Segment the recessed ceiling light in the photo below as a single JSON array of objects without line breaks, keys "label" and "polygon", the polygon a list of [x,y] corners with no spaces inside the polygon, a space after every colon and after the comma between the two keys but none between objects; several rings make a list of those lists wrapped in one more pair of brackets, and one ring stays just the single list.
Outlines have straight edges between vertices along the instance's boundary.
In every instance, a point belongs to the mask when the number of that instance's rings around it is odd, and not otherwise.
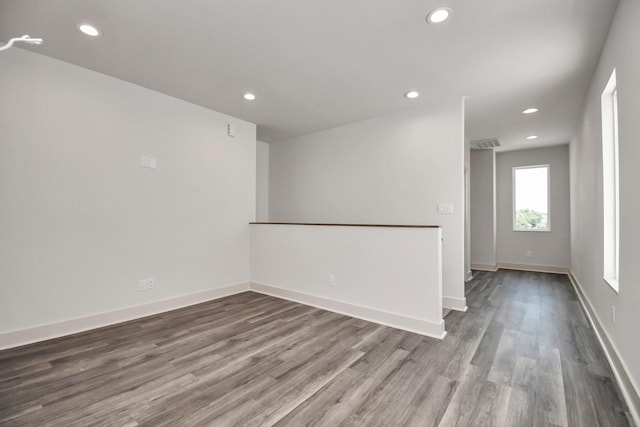
[{"label": "recessed ceiling light", "polygon": [[437,24],[445,21],[449,16],[451,12],[451,9],[445,7],[441,7],[433,10],[428,14],[426,19],[428,23],[433,24]]},{"label": "recessed ceiling light", "polygon": [[243,99],[250,101],[252,101],[256,99],[256,96],[252,93],[247,93],[243,94]]},{"label": "recessed ceiling light", "polygon": [[404,94],[404,97],[408,99],[414,99],[418,97],[420,95],[418,91],[412,90],[413,91],[409,91]]},{"label": "recessed ceiling light", "polygon": [[89,36],[96,37],[100,35],[100,31],[95,27],[89,24],[81,24],[77,27],[81,32]]},{"label": "recessed ceiling light", "polygon": [[530,114],[538,112],[539,110],[538,108],[532,107],[533,108],[528,108],[522,111],[522,114]]},{"label": "recessed ceiling light", "polygon": [[531,136],[527,136],[526,139],[531,140],[537,139],[539,137],[536,135],[529,135]]}]

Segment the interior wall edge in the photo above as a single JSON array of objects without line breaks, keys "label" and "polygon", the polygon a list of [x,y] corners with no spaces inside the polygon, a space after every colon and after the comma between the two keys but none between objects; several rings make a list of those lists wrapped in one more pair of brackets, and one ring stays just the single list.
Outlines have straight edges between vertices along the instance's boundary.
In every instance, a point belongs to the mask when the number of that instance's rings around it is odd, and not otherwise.
[{"label": "interior wall edge", "polygon": [[466,312],[468,308],[466,304],[466,297],[464,298],[445,296],[442,297],[443,303],[443,308],[459,311]]}]

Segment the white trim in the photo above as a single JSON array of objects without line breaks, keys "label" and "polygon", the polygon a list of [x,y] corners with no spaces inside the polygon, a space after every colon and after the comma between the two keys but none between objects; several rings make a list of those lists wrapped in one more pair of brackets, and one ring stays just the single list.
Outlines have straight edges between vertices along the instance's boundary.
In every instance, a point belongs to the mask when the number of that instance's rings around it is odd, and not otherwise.
[{"label": "white trim", "polygon": [[465,312],[469,309],[466,304],[466,298],[451,297],[443,296],[442,300],[443,308],[459,311]]},{"label": "white trim", "polygon": [[628,407],[635,424],[640,427],[640,388],[629,374],[629,370],[624,361],[620,356],[617,348],[605,329],[602,324],[588,297],[582,288],[574,273],[570,269],[568,276],[575,290],[581,304],[605,354],[620,389]]},{"label": "white trim", "polygon": [[606,283],[619,293],[620,221],[619,192],[619,149],[618,126],[618,110],[616,76],[616,69],[614,68],[607,84],[601,95],[602,146],[602,183],[603,219],[603,277]]},{"label": "white trim", "polygon": [[243,292],[252,291],[294,301],[384,325],[436,338],[443,339],[446,335],[444,328],[444,320],[433,322],[351,304],[257,283],[242,283],[191,294],[184,295],[137,306],[128,307],[111,311],[28,328],[0,333],[0,350],[11,348],[104,327],[161,313],[221,298]]},{"label": "white trim", "polygon": [[250,282],[250,290],[260,293],[296,302],[368,321],[395,328],[404,330],[426,336],[442,339],[447,335],[444,329],[444,319],[437,322],[433,322],[421,319],[414,318],[371,308],[329,299],[327,298],[291,290],[281,288],[266,284]]},{"label": "white trim", "polygon": [[546,273],[550,273],[569,274],[569,268],[560,266],[550,266],[531,264],[509,263],[501,263],[496,264],[498,269],[506,269],[536,272]]},{"label": "white trim", "polygon": [[496,272],[498,268],[498,266],[494,264],[495,265],[483,264],[475,264],[471,263],[471,269],[474,270],[487,271],[492,272]]},{"label": "white trim", "polygon": [[472,270],[470,269],[466,274],[465,282],[468,282],[472,280],[474,276]]},{"label": "white trim", "polygon": [[63,321],[0,333],[0,350],[47,340],[90,330],[132,320],[181,308],[247,291],[249,291],[249,283],[242,283],[208,290],[192,294],[183,295],[142,305],[134,306]]},{"label": "white trim", "polygon": [[606,276],[603,280],[617,293],[619,294],[619,280],[616,278],[606,278]]},{"label": "white trim", "polygon": [[[541,164],[537,165],[517,166],[512,167],[512,231],[517,232],[523,231],[544,232],[551,232],[550,221],[551,217],[550,213],[551,209],[551,197],[550,192],[551,188],[550,183],[550,164]],[[538,168],[546,168],[547,176],[547,221],[546,228],[542,229],[519,229],[516,225],[516,171],[526,169],[535,169]]]}]

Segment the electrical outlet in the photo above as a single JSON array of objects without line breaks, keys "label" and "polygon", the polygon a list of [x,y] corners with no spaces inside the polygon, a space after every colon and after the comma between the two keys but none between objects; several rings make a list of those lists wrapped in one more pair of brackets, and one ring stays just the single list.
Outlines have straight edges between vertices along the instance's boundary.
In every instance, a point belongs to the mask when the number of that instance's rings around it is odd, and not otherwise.
[{"label": "electrical outlet", "polygon": [[147,279],[139,279],[138,284],[138,290],[141,291],[145,291],[147,288],[148,282],[147,284]]},{"label": "electrical outlet", "polygon": [[453,204],[447,203],[438,203],[437,208],[438,215],[439,214],[452,214],[453,212]]},{"label": "electrical outlet", "polygon": [[334,275],[332,274],[330,274],[329,277],[329,286],[332,287],[336,287],[336,279]]},{"label": "electrical outlet", "polygon": [[616,313],[615,306],[611,306],[612,322],[614,325],[616,322]]},{"label": "electrical outlet", "polygon": [[147,283],[147,288],[150,289],[154,288],[155,284],[155,282],[154,278],[148,278]]},{"label": "electrical outlet", "polygon": [[526,253],[527,258],[528,257],[532,257],[533,256],[533,252],[532,250],[528,250]]},{"label": "electrical outlet", "polygon": [[141,156],[140,161],[140,166],[146,168],[150,167],[149,166],[149,157],[147,156]]}]

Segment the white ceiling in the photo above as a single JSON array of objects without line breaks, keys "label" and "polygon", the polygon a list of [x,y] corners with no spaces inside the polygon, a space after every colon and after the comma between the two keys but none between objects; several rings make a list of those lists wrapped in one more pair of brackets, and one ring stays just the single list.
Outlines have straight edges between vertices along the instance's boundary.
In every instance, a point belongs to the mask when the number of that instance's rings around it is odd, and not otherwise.
[{"label": "white ceiling", "polygon": [[[499,137],[505,149],[568,143],[581,111],[582,103],[618,2],[615,0],[215,0],[0,0],[0,42],[25,34],[46,39],[44,45],[22,47],[256,123],[260,140],[272,142],[410,108],[422,107],[455,97],[466,97],[466,132],[469,139]],[[426,14],[440,5],[454,10],[449,20],[437,26],[424,23]],[[83,35],[76,28],[80,22],[93,23],[103,32],[101,37],[93,39]],[[532,105],[541,108],[539,113],[525,117],[519,111]],[[403,99],[403,94],[413,88],[423,95],[415,100]],[[247,102],[240,95],[249,90],[257,95],[257,101]],[[532,133],[541,136],[534,142],[524,138]]]}]

